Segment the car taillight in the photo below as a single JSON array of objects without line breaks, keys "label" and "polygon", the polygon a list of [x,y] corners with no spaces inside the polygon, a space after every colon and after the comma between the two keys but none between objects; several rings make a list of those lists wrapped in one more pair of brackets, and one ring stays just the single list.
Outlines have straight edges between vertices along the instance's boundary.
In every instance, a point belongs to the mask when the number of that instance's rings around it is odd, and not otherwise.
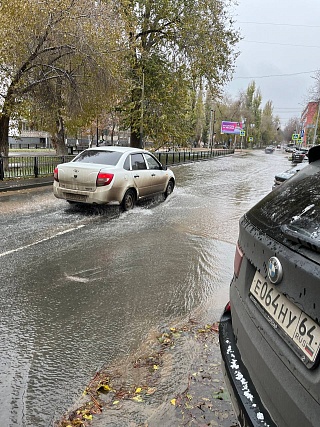
[{"label": "car taillight", "polygon": [[234,273],[236,277],[238,277],[240,272],[242,260],[244,255],[239,245],[239,243],[237,243],[236,248],[234,260]]},{"label": "car taillight", "polygon": [[230,312],[231,312],[231,307],[230,300],[225,307],[224,311],[225,313]]},{"label": "car taillight", "polygon": [[58,182],[59,182],[58,175],[58,169],[57,166],[54,170],[54,180]]},{"label": "car taillight", "polygon": [[96,186],[104,186],[109,185],[112,181],[114,176],[115,175],[111,173],[99,172],[96,181]]}]

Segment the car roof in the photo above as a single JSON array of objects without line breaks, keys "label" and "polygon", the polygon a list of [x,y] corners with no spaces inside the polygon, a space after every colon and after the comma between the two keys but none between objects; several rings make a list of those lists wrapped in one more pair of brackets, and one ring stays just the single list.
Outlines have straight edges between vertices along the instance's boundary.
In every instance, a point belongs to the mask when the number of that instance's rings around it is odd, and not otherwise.
[{"label": "car roof", "polygon": [[147,152],[146,150],[138,148],[123,146],[100,146],[96,147],[92,147],[87,150],[102,151],[110,151],[122,153],[128,153]]}]

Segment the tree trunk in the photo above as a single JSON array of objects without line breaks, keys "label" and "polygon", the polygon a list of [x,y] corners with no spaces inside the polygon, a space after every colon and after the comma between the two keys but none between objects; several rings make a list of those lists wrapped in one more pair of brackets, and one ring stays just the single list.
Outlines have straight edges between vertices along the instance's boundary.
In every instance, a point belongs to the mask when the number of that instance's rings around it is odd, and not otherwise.
[{"label": "tree trunk", "polygon": [[56,121],[56,131],[54,135],[52,137],[52,145],[54,146],[57,155],[66,155],[67,153],[67,147],[65,143],[65,139],[64,122],[62,117],[60,116]]},{"label": "tree trunk", "polygon": [[7,157],[9,153],[9,123],[10,119],[9,115],[1,113],[3,114],[1,115],[0,116],[0,155]]},{"label": "tree trunk", "polygon": [[136,131],[132,130],[131,132],[130,141],[130,146],[136,148],[140,148],[140,133]]}]

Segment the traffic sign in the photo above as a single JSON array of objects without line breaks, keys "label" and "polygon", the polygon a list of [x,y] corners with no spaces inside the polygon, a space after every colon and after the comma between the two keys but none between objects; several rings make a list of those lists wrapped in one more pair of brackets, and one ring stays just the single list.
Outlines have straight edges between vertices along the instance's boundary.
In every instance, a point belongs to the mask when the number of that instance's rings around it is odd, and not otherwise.
[{"label": "traffic sign", "polygon": [[240,136],[245,136],[245,130],[241,130],[240,132]]},{"label": "traffic sign", "polygon": [[292,140],[296,140],[299,139],[299,134],[295,133],[293,134],[292,135]]}]

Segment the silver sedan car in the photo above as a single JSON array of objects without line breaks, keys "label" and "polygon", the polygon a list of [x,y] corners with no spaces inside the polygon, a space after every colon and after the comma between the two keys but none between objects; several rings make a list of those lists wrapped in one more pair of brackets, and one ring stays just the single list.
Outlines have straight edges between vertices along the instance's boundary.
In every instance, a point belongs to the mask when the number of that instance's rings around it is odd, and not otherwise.
[{"label": "silver sedan car", "polygon": [[166,197],[172,193],[175,185],[175,177],[172,171],[161,164],[149,151],[128,147],[109,146],[107,147],[97,147],[84,150],[70,162],[59,164],[54,171],[54,177],[53,192],[56,197],[72,202],[90,204],[120,204],[125,211],[133,208],[136,201],[162,193]]}]

